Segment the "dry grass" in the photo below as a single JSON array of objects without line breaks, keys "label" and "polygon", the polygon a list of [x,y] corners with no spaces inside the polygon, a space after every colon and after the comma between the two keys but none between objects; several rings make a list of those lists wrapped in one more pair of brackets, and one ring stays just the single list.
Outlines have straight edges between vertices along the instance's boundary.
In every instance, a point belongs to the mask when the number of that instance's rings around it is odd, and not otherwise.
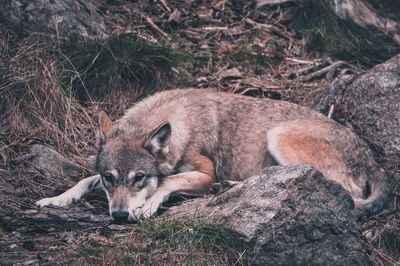
[{"label": "dry grass", "polygon": [[57,147],[58,151],[72,160],[85,166],[85,157],[94,150],[94,141],[93,137],[95,125],[93,121],[93,114],[98,108],[98,104],[93,104],[92,110],[84,108],[60,86],[59,81],[62,70],[57,59],[53,57],[38,44],[9,49],[1,54],[0,63],[0,70],[2,74],[0,78],[0,96],[2,107],[2,111],[0,115],[0,163],[1,169],[0,190],[3,198],[0,208],[4,210],[26,208],[33,208],[32,200],[43,196],[47,190],[53,191],[72,184],[73,179],[60,179],[45,177],[27,162],[22,166],[16,169],[10,164],[10,160],[28,152],[31,145],[36,143]]}]

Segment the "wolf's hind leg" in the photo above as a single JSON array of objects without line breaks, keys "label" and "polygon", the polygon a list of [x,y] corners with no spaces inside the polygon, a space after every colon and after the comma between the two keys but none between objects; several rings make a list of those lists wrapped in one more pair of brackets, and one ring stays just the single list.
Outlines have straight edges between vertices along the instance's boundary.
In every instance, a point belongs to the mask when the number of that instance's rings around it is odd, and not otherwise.
[{"label": "wolf's hind leg", "polygon": [[63,193],[57,196],[43,199],[36,202],[35,204],[40,207],[43,207],[49,205],[60,206],[64,206],[72,202],[72,201],[80,199],[84,194],[94,190],[101,186],[100,179],[100,175],[95,175],[84,179],[78,182],[75,186]]},{"label": "wolf's hind leg", "polygon": [[152,196],[147,199],[142,209],[142,217],[146,218],[149,217],[155,213],[163,202],[167,200],[172,193],[177,192],[194,195],[201,195],[208,192],[215,182],[215,173],[214,166],[210,159],[202,155],[198,155],[191,166],[192,166],[194,171],[185,172],[169,176],[165,178]]},{"label": "wolf's hind leg", "polygon": [[359,182],[354,176],[353,170],[346,164],[343,150],[348,149],[355,145],[352,134],[345,129],[333,124],[322,121],[305,121],[295,122],[280,125],[274,128],[268,133],[268,149],[270,153],[279,164],[283,165],[293,163],[300,163],[309,165],[314,167],[323,173],[326,178],[337,181],[354,196],[361,198],[364,196],[367,189],[365,179]]}]

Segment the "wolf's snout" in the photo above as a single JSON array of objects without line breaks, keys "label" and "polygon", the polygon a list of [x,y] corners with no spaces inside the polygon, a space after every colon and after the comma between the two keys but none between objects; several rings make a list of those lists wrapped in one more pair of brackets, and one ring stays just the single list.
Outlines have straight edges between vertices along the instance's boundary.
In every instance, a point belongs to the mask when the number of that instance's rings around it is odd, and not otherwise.
[{"label": "wolf's snout", "polygon": [[112,216],[115,220],[117,222],[126,222],[128,219],[129,213],[125,211],[114,211],[113,213],[112,211]]}]

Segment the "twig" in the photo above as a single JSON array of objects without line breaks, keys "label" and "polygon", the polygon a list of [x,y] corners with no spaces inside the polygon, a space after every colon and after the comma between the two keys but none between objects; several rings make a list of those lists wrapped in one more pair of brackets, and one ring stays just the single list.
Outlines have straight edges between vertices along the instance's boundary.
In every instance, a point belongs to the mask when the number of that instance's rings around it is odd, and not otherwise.
[{"label": "twig", "polygon": [[239,257],[238,258],[234,264],[235,265],[237,265],[242,264],[244,256],[244,254],[245,254],[247,250],[246,249],[242,251],[244,252],[239,253]]},{"label": "twig", "polygon": [[228,0],[225,0],[221,1],[217,1],[217,5],[216,3],[215,8],[219,9],[223,11],[225,10],[225,5]]},{"label": "twig", "polygon": [[366,245],[370,248],[372,252],[374,252],[378,255],[384,260],[389,263],[393,265],[396,265],[396,261],[392,258],[383,252],[378,249],[368,241],[367,240],[363,240]]},{"label": "twig", "polygon": [[338,61],[333,64],[318,71],[312,73],[306,76],[300,77],[299,76],[298,80],[303,81],[308,81],[312,79],[320,76],[343,65],[347,64],[347,63],[342,61]]},{"label": "twig", "polygon": [[171,37],[157,26],[152,20],[150,17],[144,16],[144,17],[147,22],[151,27],[162,35],[169,40],[171,40]]},{"label": "twig", "polygon": [[208,27],[204,27],[203,30],[210,31],[227,31],[228,29],[228,27],[226,26],[219,26],[221,27],[215,26],[216,27],[212,26],[206,26]]},{"label": "twig", "polygon": [[164,0],[160,0],[161,3],[168,12],[171,12],[171,10],[167,4]]},{"label": "twig", "polygon": [[284,59],[287,61],[289,61],[300,64],[315,64],[315,62],[310,60],[304,60],[293,58],[285,57]]},{"label": "twig", "polygon": [[[246,17],[245,22],[256,27],[265,29],[275,33],[286,38],[291,42],[289,43],[293,43],[292,35],[293,36],[295,35],[292,33],[285,32],[280,29],[276,26],[267,24],[258,23],[254,21],[249,18],[247,18]],[[289,46],[291,46],[290,44]]]},{"label": "twig", "polygon": [[319,66],[321,64],[316,63],[315,65],[307,66],[300,69],[296,71],[295,70],[296,76],[303,75],[310,73],[313,69]]},{"label": "twig", "polygon": [[335,105],[333,103],[330,107],[329,112],[327,116],[328,118],[332,118],[332,117],[334,110]]},{"label": "twig", "polygon": [[33,154],[29,154],[27,155],[26,155],[12,159],[10,160],[10,164],[15,165],[13,166],[21,164],[23,162],[28,161],[34,157],[36,156]]}]

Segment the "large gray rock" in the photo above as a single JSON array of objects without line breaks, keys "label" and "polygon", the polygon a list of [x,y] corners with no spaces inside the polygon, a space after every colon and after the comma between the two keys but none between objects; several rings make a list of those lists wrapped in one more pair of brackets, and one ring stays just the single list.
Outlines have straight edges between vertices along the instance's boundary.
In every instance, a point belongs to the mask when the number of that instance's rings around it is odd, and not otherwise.
[{"label": "large gray rock", "polygon": [[31,155],[33,155],[31,161],[32,165],[39,169],[50,176],[64,177],[68,177],[80,175],[80,174],[84,173],[84,169],[78,165],[65,158],[60,154],[56,151],[49,147],[42,145],[37,144],[32,146],[31,151]]},{"label": "large gray rock", "polygon": [[[363,27],[375,27],[381,31],[391,35],[394,42],[400,45],[400,19],[399,21],[400,10],[395,7],[399,7],[398,0],[388,0],[384,1],[376,0],[323,0],[322,3],[329,8],[342,19],[349,19]],[[282,4],[288,2],[308,2],[303,0],[256,0],[256,7],[259,8],[265,5],[273,5]]]},{"label": "large gray rock", "polygon": [[67,36],[73,32],[77,32],[83,36],[105,36],[107,32],[106,26],[103,17],[99,12],[99,3],[95,0],[76,1],[74,0],[2,0],[0,11],[0,15],[5,22],[19,30],[22,34],[30,36]]},{"label": "large gray rock", "polygon": [[68,177],[80,175],[84,173],[85,171],[84,167],[78,165],[65,158],[60,154],[56,151],[49,147],[40,144],[36,144],[31,147],[31,152],[28,154],[18,158],[11,160],[11,164],[17,165],[25,161],[29,161],[37,169],[43,173],[49,178],[54,177]]},{"label": "large gray rock", "polygon": [[348,88],[347,88],[343,98],[343,102],[347,119],[353,126],[356,132],[370,143],[377,147],[387,156],[394,158],[400,156],[400,54],[385,62],[385,63],[376,66],[360,77]]},{"label": "large gray rock", "polygon": [[302,165],[289,165],[287,166],[278,166],[266,169],[261,175],[252,177],[216,197],[186,202],[182,205],[173,207],[168,210],[166,215],[177,216],[190,216],[194,213],[201,219],[209,223],[221,225],[238,236],[238,241],[245,245],[252,264],[261,265],[369,265],[360,243],[360,235],[351,213],[354,207],[351,197],[338,183],[324,179],[321,173],[310,167]]}]

